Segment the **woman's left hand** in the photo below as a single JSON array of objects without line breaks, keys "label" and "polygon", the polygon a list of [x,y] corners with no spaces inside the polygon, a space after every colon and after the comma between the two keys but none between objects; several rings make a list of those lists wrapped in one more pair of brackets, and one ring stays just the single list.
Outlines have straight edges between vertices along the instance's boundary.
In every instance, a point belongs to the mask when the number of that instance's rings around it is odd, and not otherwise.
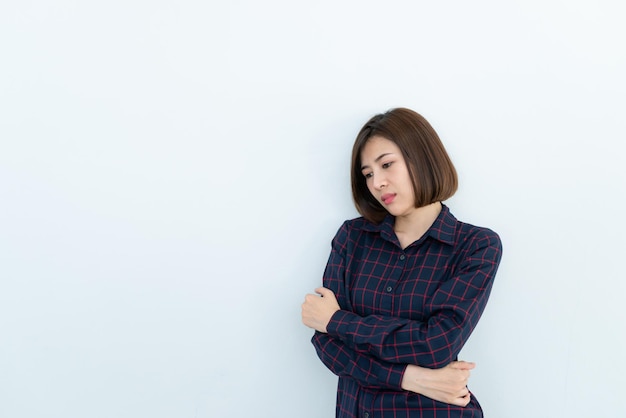
[{"label": "woman's left hand", "polygon": [[331,318],[336,311],[340,310],[340,307],[334,294],[331,290],[321,287],[314,290],[320,296],[309,294],[305,296],[305,300],[302,306],[302,322],[307,326],[323,333],[327,333],[327,326]]}]

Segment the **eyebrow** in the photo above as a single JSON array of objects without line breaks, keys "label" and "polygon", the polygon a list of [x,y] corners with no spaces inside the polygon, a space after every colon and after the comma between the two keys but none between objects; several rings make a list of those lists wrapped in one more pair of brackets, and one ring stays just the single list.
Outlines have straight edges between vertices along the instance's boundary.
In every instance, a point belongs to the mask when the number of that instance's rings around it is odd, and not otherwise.
[{"label": "eyebrow", "polygon": [[[392,153],[384,153],[380,155],[373,161],[376,162],[377,162],[386,156],[389,155],[394,154]],[[362,165],[361,168],[361,170],[365,170],[363,169],[368,168],[370,167],[366,165]]]}]

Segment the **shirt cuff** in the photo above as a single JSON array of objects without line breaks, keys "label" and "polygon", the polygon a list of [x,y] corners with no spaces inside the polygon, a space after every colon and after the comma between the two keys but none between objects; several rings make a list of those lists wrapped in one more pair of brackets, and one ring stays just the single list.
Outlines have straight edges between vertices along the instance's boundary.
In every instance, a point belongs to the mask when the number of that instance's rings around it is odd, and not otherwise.
[{"label": "shirt cuff", "polygon": [[326,330],[329,335],[333,337],[338,338],[343,341],[349,341],[348,334],[350,327],[351,322],[359,319],[359,316],[351,312],[343,310],[338,310],[332,315],[330,320],[327,325]]},{"label": "shirt cuff", "polygon": [[407,367],[407,365],[401,364],[394,364],[390,369],[386,381],[390,386],[395,388],[399,391],[402,391],[402,383],[403,377]]}]

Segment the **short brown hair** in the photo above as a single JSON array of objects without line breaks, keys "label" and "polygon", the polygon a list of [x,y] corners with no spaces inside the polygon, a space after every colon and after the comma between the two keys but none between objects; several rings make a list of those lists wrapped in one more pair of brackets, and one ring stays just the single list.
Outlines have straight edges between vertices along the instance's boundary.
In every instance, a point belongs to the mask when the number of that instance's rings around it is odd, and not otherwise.
[{"label": "short brown hair", "polygon": [[378,201],[371,194],[366,184],[366,180],[361,169],[361,154],[365,145],[372,136],[381,136],[395,143],[400,149],[407,165],[412,182],[415,196],[415,207],[421,207],[450,198],[456,192],[458,185],[457,172],[438,135],[426,119],[416,112],[405,108],[395,108],[371,118],[362,128],[357,136],[352,150],[351,179],[353,198],[357,210],[362,216],[371,221],[377,223],[381,222],[388,213]]}]

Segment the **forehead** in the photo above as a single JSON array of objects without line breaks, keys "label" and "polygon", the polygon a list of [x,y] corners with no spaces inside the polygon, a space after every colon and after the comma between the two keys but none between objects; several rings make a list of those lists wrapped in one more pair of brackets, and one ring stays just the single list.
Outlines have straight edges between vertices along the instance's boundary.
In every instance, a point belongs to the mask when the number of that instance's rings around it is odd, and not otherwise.
[{"label": "forehead", "polygon": [[381,136],[373,136],[367,140],[367,141],[363,147],[360,155],[362,164],[366,164],[373,162],[382,155],[387,154],[396,154],[401,155],[401,150],[393,141]]}]

